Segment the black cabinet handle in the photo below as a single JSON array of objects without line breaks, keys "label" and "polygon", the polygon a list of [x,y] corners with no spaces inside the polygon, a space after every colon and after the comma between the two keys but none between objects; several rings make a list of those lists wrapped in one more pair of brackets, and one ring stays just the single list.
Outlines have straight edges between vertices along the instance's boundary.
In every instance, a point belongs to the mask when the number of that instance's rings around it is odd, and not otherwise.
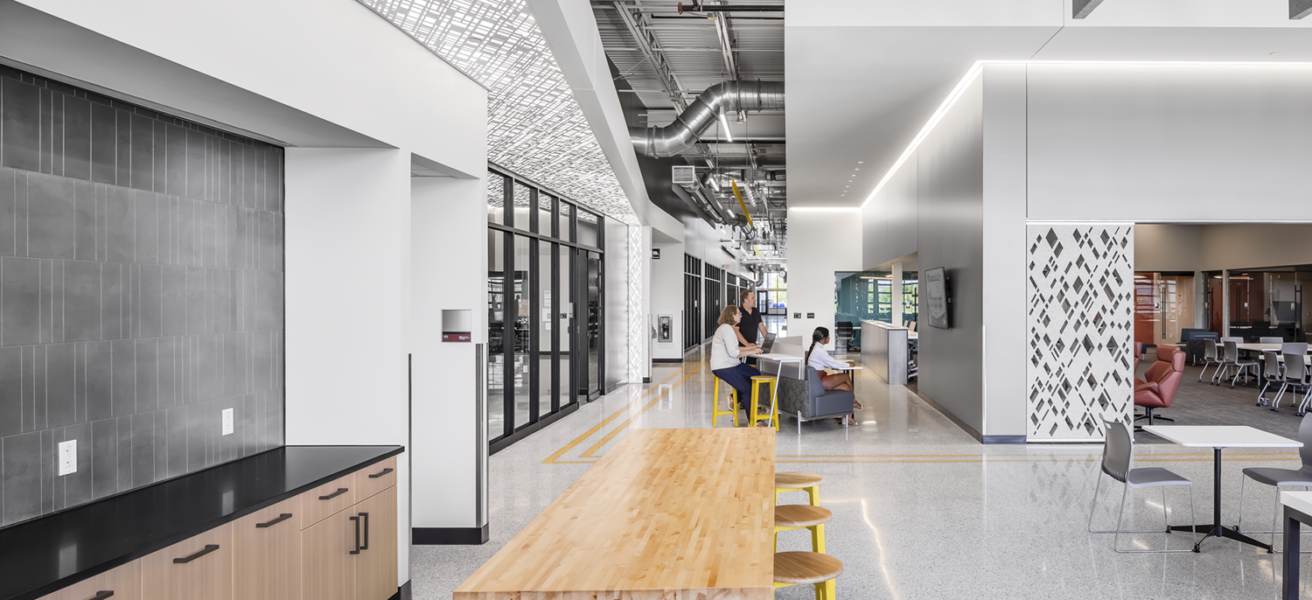
[{"label": "black cabinet handle", "polygon": [[374,479],[382,477],[394,471],[392,468],[384,468],[381,472],[374,474],[369,475],[368,478]]},{"label": "black cabinet handle", "polygon": [[361,550],[367,550],[369,541],[369,517],[368,513],[362,513],[359,514],[363,521],[364,535],[364,543],[360,547]]},{"label": "black cabinet handle", "polygon": [[113,596],[114,596],[114,591],[108,590],[98,591],[96,595],[87,600],[104,600]]},{"label": "black cabinet handle", "polygon": [[360,534],[360,520],[358,516],[353,516],[348,518],[354,523],[355,542],[355,546],[353,550],[348,553],[353,555],[359,554],[361,549],[360,542],[361,539]]},{"label": "black cabinet handle", "polygon": [[256,526],[258,528],[266,528],[271,527],[286,520],[290,519],[293,515],[289,513],[282,513],[276,518],[267,522],[261,523],[257,523]]},{"label": "black cabinet handle", "polygon": [[201,550],[195,553],[185,557],[172,559],[174,564],[185,564],[195,560],[219,549],[221,547],[216,544],[208,544]]},{"label": "black cabinet handle", "polygon": [[337,497],[349,491],[348,488],[339,488],[334,492],[327,495],[319,496],[319,500],[329,500]]}]

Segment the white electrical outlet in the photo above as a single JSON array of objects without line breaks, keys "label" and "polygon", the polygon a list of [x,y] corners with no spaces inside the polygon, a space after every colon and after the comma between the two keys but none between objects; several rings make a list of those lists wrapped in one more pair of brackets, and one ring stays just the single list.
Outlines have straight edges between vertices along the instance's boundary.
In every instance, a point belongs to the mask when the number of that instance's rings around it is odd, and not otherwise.
[{"label": "white electrical outlet", "polygon": [[59,459],[58,476],[64,476],[70,474],[75,473],[77,469],[76,450],[76,439],[58,443]]},{"label": "white electrical outlet", "polygon": [[230,408],[222,410],[222,435],[226,436],[232,434],[234,431],[234,409]]}]

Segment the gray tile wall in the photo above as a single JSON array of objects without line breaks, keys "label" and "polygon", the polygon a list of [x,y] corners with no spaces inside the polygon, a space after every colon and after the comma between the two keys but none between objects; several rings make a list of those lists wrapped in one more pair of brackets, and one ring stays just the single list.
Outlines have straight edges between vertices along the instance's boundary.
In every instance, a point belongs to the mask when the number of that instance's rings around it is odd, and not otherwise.
[{"label": "gray tile wall", "polygon": [[[0,527],[283,445],[283,152],[280,148],[217,131],[0,66]],[[57,443],[77,439],[78,471],[57,477]],[[221,410],[234,408],[235,433],[221,436]]]}]

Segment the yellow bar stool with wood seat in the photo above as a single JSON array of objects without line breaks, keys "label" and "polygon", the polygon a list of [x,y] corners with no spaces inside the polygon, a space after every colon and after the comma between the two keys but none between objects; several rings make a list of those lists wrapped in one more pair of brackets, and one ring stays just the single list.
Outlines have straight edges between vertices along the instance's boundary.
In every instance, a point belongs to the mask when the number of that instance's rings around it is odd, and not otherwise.
[{"label": "yellow bar stool with wood seat", "polygon": [[755,426],[757,422],[769,419],[774,429],[778,432],[779,428],[778,407],[776,402],[771,402],[773,411],[773,415],[758,416],[759,398],[759,393],[761,384],[768,384],[768,392],[771,398],[774,398],[777,381],[777,376],[761,375],[751,376],[751,383],[752,387],[750,415],[749,420],[750,426]]},{"label": "yellow bar stool with wood seat", "polygon": [[808,492],[811,506],[819,506],[818,495],[818,488],[823,479],[822,475],[804,472],[784,472],[775,474],[775,483],[776,505],[778,505],[778,497],[780,493],[804,490]]},{"label": "yellow bar stool with wood seat", "polygon": [[774,589],[793,585],[814,584],[817,600],[836,600],[835,578],[843,572],[843,566],[840,560],[828,555],[812,552],[779,552],[774,555]]},{"label": "yellow bar stool with wood seat", "polygon": [[712,427],[717,427],[716,423],[719,417],[727,415],[732,417],[734,427],[738,427],[737,409],[738,403],[738,391],[734,388],[730,387],[730,394],[729,398],[730,406],[728,410],[719,410],[719,387],[721,380],[717,376],[715,379],[713,397],[713,404]]},{"label": "yellow bar stool with wood seat", "polygon": [[778,532],[800,529],[810,529],[812,536],[812,551],[821,554],[825,554],[824,525],[832,519],[832,512],[822,507],[803,504],[797,505],[780,505],[775,508],[775,552],[778,552]]}]

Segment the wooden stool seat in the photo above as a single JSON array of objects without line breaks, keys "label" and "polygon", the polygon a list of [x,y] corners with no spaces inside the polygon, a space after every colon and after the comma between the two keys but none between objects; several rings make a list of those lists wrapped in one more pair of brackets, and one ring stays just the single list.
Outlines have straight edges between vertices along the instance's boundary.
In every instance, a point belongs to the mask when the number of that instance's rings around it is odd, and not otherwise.
[{"label": "wooden stool seat", "polygon": [[777,376],[763,375],[758,375],[750,377],[752,381],[762,381],[760,382],[769,381],[777,381]]},{"label": "wooden stool seat", "polygon": [[775,488],[802,488],[814,486],[823,482],[823,478],[821,475],[804,472],[784,472],[775,474]]},{"label": "wooden stool seat", "polygon": [[832,513],[826,508],[804,504],[799,505],[780,505],[775,508],[775,527],[782,527],[799,528],[810,527],[826,523],[832,519]]},{"label": "wooden stool seat", "polygon": [[812,552],[799,551],[778,552],[774,556],[774,582],[793,585],[802,584],[814,584],[829,581],[840,575],[843,571],[843,566],[841,561],[831,556]]}]

